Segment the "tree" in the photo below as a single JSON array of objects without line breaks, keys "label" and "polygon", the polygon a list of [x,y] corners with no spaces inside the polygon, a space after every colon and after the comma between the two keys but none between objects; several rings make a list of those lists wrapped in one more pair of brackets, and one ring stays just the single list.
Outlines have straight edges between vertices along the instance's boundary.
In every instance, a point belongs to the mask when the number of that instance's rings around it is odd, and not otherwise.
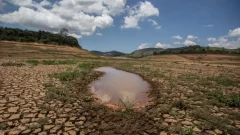
[{"label": "tree", "polygon": [[67,37],[68,35],[68,29],[64,28],[61,29],[59,34],[63,37]]}]

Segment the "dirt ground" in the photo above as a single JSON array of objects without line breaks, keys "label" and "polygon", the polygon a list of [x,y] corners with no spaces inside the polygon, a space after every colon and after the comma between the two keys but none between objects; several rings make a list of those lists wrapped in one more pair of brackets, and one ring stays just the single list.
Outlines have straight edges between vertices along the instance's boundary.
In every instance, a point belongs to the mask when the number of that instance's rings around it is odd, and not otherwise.
[{"label": "dirt ground", "polygon": [[[240,56],[220,55],[206,55],[202,56],[192,55],[171,55],[157,56],[138,59],[112,58],[105,58],[94,56],[86,51],[75,48],[59,46],[19,43],[15,42],[6,42],[0,41],[0,135],[33,134],[46,135],[44,134],[95,135],[133,135],[137,134],[144,135],[175,135],[179,134],[188,135],[204,134],[214,135],[227,134],[240,135]],[[135,109],[132,105],[116,111],[107,107],[103,104],[99,103],[89,91],[88,84],[99,78],[100,74],[93,71],[92,69],[100,66],[111,66],[140,75],[151,85],[152,89],[149,93],[151,104],[141,108]]]}]

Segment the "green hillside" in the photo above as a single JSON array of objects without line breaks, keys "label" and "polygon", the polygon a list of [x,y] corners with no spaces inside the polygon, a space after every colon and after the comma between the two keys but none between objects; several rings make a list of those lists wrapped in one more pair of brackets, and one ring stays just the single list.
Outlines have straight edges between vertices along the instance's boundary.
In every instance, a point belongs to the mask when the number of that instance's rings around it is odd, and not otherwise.
[{"label": "green hillside", "polygon": [[66,29],[62,29],[60,33],[62,34],[55,34],[48,32],[39,30],[41,31],[37,31],[39,32],[27,30],[23,30],[16,28],[14,28],[0,27],[0,40],[14,41],[21,42],[36,42],[45,44],[64,45],[78,47],[82,47],[78,44],[78,40],[75,38],[67,35],[68,30]]}]

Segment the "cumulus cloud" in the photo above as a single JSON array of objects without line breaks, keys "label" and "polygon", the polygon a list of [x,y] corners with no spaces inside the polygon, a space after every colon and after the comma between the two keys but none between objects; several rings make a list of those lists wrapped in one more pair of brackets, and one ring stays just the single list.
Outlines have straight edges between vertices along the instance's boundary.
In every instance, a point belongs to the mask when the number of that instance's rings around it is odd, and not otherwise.
[{"label": "cumulus cloud", "polygon": [[156,29],[161,29],[161,27],[155,20],[149,19],[148,18],[148,22],[150,22],[154,27],[155,25]]},{"label": "cumulus cloud", "polygon": [[123,28],[139,28],[138,24],[140,20],[143,20],[151,16],[159,16],[159,10],[155,7],[153,6],[151,2],[147,1],[143,2],[139,2],[136,6],[130,7],[128,7],[128,16],[124,17],[124,24],[120,27]]},{"label": "cumulus cloud", "polygon": [[192,35],[188,35],[187,38],[187,40],[194,40],[198,38],[198,37]]},{"label": "cumulus cloud", "polygon": [[224,37],[220,37],[217,41],[217,42],[210,44],[209,45],[209,46],[214,47],[222,47],[232,49],[240,48],[240,38],[236,39],[238,40],[229,41]]},{"label": "cumulus cloud", "polygon": [[[5,0],[7,3],[15,5],[20,7],[17,10],[9,13],[0,14],[0,21],[2,22],[14,24],[19,24],[28,28],[43,30],[54,32],[58,31],[62,28],[67,28],[71,33],[75,33],[75,37],[77,34],[80,39],[82,35],[92,35],[98,28],[102,29],[113,25],[113,16],[118,15],[124,11],[126,3],[126,0],[90,0],[92,1],[86,0],[65,0],[55,1],[54,3],[50,3],[49,0],[43,0],[39,2],[39,3],[33,0]],[[0,3],[4,1],[0,0]]]},{"label": "cumulus cloud", "polygon": [[[188,35],[186,39],[182,42],[174,42],[174,44],[179,45],[191,46],[192,45],[196,45],[198,44],[194,41],[199,38],[197,37],[192,35]],[[179,36],[180,37],[176,36],[173,36],[173,38],[179,39],[183,39],[183,38]]]},{"label": "cumulus cloud", "polygon": [[209,41],[214,42],[216,41],[216,38],[212,37],[206,39]]},{"label": "cumulus cloud", "polygon": [[[214,43],[209,44],[209,46],[214,47],[222,47],[232,49],[240,48],[240,28],[237,28],[233,30],[229,30],[228,34],[224,36],[222,36],[217,39],[216,40]],[[239,38],[236,38],[237,37]]]},{"label": "cumulus cloud", "polygon": [[197,45],[194,41],[190,40],[189,41],[188,39],[184,41],[184,45],[186,46]]},{"label": "cumulus cloud", "polygon": [[142,44],[137,48],[138,50],[147,48],[151,47],[148,45],[150,44],[144,43]]},{"label": "cumulus cloud", "polygon": [[179,40],[183,39],[181,36],[177,35],[175,36],[174,36],[171,38],[179,39]]},{"label": "cumulus cloud", "polygon": [[101,33],[96,33],[97,36],[103,36],[103,34]]},{"label": "cumulus cloud", "polygon": [[172,46],[168,44],[164,44],[159,42],[159,44],[158,42],[155,46],[155,48],[161,48],[165,49],[168,48],[172,48]]},{"label": "cumulus cloud", "polygon": [[229,31],[228,35],[232,37],[234,37],[239,36],[240,38],[240,28],[237,28],[233,30],[229,30]]},{"label": "cumulus cloud", "polygon": [[71,33],[68,35],[74,37],[78,39],[82,38],[82,36],[74,33]]}]

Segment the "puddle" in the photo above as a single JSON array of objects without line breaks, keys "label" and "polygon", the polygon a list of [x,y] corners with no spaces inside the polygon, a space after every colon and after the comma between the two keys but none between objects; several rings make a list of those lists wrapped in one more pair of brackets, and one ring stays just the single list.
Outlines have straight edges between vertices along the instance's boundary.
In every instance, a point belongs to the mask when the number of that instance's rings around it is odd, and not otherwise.
[{"label": "puddle", "polygon": [[135,106],[139,106],[146,105],[148,101],[147,92],[149,89],[149,84],[145,81],[139,76],[135,74],[120,70],[110,67],[102,67],[94,70],[98,71],[103,72],[105,73],[103,77],[96,81],[91,84],[90,83],[91,89],[91,90],[96,96],[98,98],[104,103],[109,104],[119,105],[123,105],[122,101],[125,104],[131,104]]}]

